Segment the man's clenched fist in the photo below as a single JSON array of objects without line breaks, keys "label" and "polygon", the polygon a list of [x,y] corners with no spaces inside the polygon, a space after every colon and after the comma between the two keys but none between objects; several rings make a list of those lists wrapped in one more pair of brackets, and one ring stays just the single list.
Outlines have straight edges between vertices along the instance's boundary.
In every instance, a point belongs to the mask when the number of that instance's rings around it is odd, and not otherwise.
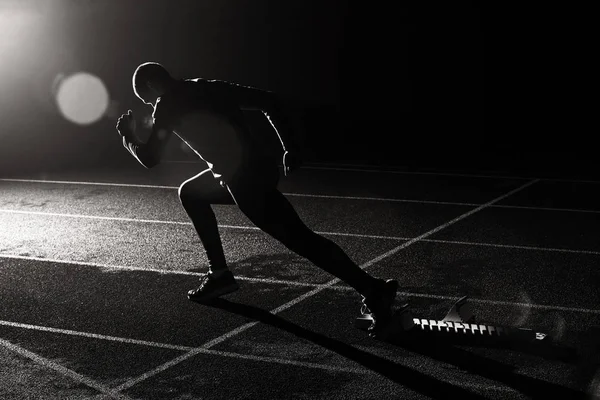
[{"label": "man's clenched fist", "polygon": [[136,123],[131,110],[128,110],[129,113],[121,115],[118,119],[116,127],[120,135],[125,138],[129,138],[135,133],[136,127]]}]

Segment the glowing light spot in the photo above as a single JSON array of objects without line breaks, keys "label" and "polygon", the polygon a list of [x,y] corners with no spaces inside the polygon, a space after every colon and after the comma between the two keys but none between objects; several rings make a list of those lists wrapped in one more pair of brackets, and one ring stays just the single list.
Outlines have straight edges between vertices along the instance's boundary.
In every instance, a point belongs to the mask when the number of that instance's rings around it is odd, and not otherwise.
[{"label": "glowing light spot", "polygon": [[109,106],[110,101],[108,91],[102,81],[97,77],[88,73],[81,72],[70,76],[63,79],[58,83],[56,93],[56,102],[60,112],[66,119],[74,123],[82,125],[89,125],[101,119],[105,114]]},{"label": "glowing light spot", "polygon": [[144,127],[148,129],[152,129],[154,122],[153,118],[151,115],[147,115],[142,118],[142,123]]},{"label": "glowing light spot", "polygon": [[515,326],[524,326],[529,319],[532,309],[532,300],[528,293],[522,290],[519,295],[520,301],[523,305],[519,305],[514,315],[516,317],[516,321],[513,322]]},{"label": "glowing light spot", "polygon": [[183,152],[188,154],[193,152],[192,150],[187,143],[183,142],[181,142],[180,147]]},{"label": "glowing light spot", "polygon": [[565,336],[567,329],[567,325],[566,321],[562,315],[561,314],[557,314],[554,321],[553,320],[553,325],[550,331],[550,335],[556,340],[561,340]]},{"label": "glowing light spot", "polygon": [[600,369],[597,369],[595,374],[590,383],[588,390],[589,399],[593,400],[594,399],[600,399]]}]

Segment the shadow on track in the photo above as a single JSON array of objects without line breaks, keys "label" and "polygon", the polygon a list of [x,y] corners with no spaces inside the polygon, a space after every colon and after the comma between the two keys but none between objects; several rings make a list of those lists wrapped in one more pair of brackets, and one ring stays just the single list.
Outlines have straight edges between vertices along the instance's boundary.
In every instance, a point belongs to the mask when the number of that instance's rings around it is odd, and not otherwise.
[{"label": "shadow on track", "polygon": [[480,399],[485,398],[466,389],[452,385],[386,359],[358,349],[340,341],[306,329],[258,307],[231,302],[223,299],[217,299],[209,305],[212,307],[219,308],[266,324],[288,332],[296,336],[314,343],[354,361],[371,370],[405,387],[428,396],[434,397],[440,393],[450,396],[454,395],[466,399]]},{"label": "shadow on track", "polygon": [[[420,393],[435,397],[436,394],[443,393],[447,396],[455,395],[464,398],[485,398],[464,388],[455,386],[386,359],[358,349],[343,342],[309,330],[262,309],[249,305],[237,303],[222,299],[217,299],[208,306],[222,309],[263,323],[280,329],[325,348],[358,363],[364,367],[387,378],[396,383]],[[514,373],[512,366],[460,349],[451,345],[436,345],[430,342],[426,343],[412,342],[398,344],[402,348],[457,367],[474,374],[505,384],[530,398],[556,398],[583,399],[585,395],[581,391],[565,387],[561,385]]]}]

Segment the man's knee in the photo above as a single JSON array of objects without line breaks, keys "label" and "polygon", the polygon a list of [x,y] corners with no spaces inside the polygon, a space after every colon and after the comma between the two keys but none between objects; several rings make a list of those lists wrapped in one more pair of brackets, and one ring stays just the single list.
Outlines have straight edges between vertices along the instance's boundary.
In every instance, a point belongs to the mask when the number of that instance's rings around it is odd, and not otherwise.
[{"label": "man's knee", "polygon": [[191,184],[189,182],[185,182],[179,187],[178,192],[178,196],[180,200],[180,201],[184,207],[192,200],[194,196],[191,188]]},{"label": "man's knee", "polygon": [[206,170],[201,173],[187,180],[180,185],[178,189],[178,194],[179,198],[182,203],[188,202],[193,199],[197,199],[200,197],[199,192],[199,185],[201,185],[201,180],[207,178],[206,174],[211,172],[210,170]]}]

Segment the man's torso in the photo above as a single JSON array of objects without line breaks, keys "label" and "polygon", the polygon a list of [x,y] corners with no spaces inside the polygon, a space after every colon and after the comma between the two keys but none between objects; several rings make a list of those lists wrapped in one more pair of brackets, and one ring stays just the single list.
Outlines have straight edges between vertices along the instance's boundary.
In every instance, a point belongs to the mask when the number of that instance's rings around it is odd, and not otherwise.
[{"label": "man's torso", "polygon": [[166,129],[171,130],[179,137],[197,154],[208,163],[214,173],[221,175],[229,180],[240,168],[244,168],[256,158],[260,158],[260,150],[248,132],[239,106],[232,101],[223,90],[218,90],[215,85],[211,86],[211,81],[200,79],[182,81],[172,90],[161,97],[157,103],[153,115],[154,123]]}]

